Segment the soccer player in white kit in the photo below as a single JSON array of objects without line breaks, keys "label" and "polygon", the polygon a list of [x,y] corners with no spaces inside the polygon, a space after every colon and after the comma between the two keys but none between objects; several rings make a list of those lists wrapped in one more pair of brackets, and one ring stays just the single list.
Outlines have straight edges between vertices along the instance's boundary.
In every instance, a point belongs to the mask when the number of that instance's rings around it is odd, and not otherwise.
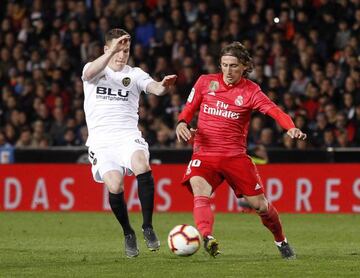
[{"label": "soccer player in white kit", "polygon": [[149,156],[148,145],[143,138],[138,128],[138,118],[139,96],[142,91],[158,95],[164,94],[167,88],[175,83],[177,75],[166,75],[161,82],[157,82],[141,69],[127,65],[130,48],[130,36],[124,29],[111,29],[105,36],[104,54],[92,62],[85,65],[82,76],[85,97],[84,107],[89,135],[86,144],[89,149],[89,159],[92,164],[92,173],[95,181],[105,183],[109,192],[109,202],[112,210],[122,227],[125,238],[125,253],[127,257],[136,257],[139,253],[135,233],[130,224],[124,194],[124,176],[132,173],[136,176],[138,184],[138,193],[142,209],[143,221],[142,230],[147,247],[152,251],[159,250],[160,243],[153,229],[152,220],[154,201],[154,183],[149,162]]}]

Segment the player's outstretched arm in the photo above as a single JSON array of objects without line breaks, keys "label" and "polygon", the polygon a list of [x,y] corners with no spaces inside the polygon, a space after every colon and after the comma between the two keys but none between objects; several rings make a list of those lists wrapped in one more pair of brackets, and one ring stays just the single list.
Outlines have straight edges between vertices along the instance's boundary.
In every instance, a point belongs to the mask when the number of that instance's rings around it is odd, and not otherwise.
[{"label": "player's outstretched arm", "polygon": [[291,137],[293,139],[300,139],[305,140],[307,136],[307,135],[300,130],[301,129],[296,128],[290,116],[285,113],[278,107],[274,107],[269,110],[266,114],[270,116],[274,119],[275,119],[278,124],[283,128],[287,130],[287,135]]},{"label": "player's outstretched arm", "polygon": [[175,84],[177,77],[177,75],[168,75],[164,77],[162,81],[158,82],[154,81],[149,83],[147,87],[147,92],[153,94],[160,96],[164,94],[165,94],[169,87],[173,86]]},{"label": "player's outstretched arm", "polygon": [[125,35],[115,39],[113,39],[110,46],[105,46],[105,53],[92,62],[85,70],[83,75],[83,79],[84,81],[88,81],[92,79],[104,69],[107,65],[114,54],[129,47],[130,43],[130,37],[129,35]]}]

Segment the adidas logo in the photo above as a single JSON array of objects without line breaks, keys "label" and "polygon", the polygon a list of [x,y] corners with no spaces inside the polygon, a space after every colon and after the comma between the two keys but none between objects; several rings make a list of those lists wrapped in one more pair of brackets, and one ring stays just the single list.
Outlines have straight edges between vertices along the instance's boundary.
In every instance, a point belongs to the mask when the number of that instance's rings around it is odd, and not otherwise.
[{"label": "adidas logo", "polygon": [[258,190],[262,188],[260,184],[257,183],[255,187],[255,190]]},{"label": "adidas logo", "polygon": [[211,92],[213,91],[209,92],[208,91],[208,95],[210,95],[215,96],[215,92]]},{"label": "adidas logo", "polygon": [[104,80],[108,80],[107,79],[105,75],[103,75],[98,79],[102,80],[100,79]]}]

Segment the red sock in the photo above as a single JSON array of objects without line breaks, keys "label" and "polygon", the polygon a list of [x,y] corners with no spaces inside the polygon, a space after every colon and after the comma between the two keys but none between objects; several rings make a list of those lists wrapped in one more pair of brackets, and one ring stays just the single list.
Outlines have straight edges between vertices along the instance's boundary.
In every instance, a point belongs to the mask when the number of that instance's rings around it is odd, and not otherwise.
[{"label": "red sock", "polygon": [[194,219],[198,229],[203,237],[205,237],[209,235],[212,235],[212,229],[214,221],[214,215],[211,209],[210,204],[210,198],[205,196],[194,196],[194,206],[193,213]]},{"label": "red sock", "polygon": [[275,241],[280,242],[286,239],[285,238],[285,237],[282,230],[282,226],[279,217],[278,213],[275,207],[271,204],[269,204],[268,212],[264,213],[258,213],[261,218],[263,225],[267,227],[272,233],[274,236]]}]

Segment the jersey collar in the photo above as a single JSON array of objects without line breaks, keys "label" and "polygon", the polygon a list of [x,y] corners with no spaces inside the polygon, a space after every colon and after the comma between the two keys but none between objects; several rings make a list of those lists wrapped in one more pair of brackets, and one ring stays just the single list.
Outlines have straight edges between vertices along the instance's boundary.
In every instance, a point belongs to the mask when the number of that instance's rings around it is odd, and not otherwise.
[{"label": "jersey collar", "polygon": [[220,82],[225,88],[229,90],[230,89],[235,88],[233,87],[238,87],[240,84],[244,82],[244,78],[242,76],[237,83],[228,85],[224,82],[223,78],[223,74],[220,74]]}]

